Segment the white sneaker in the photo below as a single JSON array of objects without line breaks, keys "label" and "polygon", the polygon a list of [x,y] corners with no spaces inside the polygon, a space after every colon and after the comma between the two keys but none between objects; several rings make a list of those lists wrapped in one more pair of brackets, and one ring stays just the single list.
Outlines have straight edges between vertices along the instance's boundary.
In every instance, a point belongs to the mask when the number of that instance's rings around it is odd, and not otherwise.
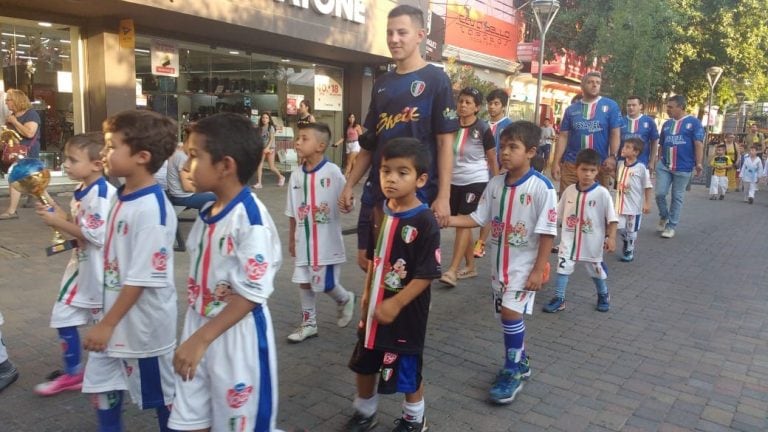
[{"label": "white sneaker", "polygon": [[668,222],[668,220],[664,219],[660,219],[657,225],[657,228],[656,228],[658,232],[662,232],[666,230],[666,226]]},{"label": "white sneaker", "polygon": [[673,238],[675,234],[675,230],[671,228],[667,228],[661,233],[661,237],[666,238]]},{"label": "white sneaker", "polygon": [[354,313],[355,297],[353,292],[349,291],[349,298],[346,303],[337,305],[337,310],[338,318],[337,325],[340,327],[346,327],[352,319]]},{"label": "white sneaker", "polygon": [[305,339],[318,336],[318,331],[316,325],[306,324],[302,324],[292,333],[287,336],[287,338],[290,342],[297,343],[304,341]]}]

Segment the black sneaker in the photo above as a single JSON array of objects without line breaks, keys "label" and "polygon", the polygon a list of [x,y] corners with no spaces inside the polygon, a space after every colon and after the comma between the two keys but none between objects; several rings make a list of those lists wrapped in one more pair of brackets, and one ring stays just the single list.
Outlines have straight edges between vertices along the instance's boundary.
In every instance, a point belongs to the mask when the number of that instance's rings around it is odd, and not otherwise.
[{"label": "black sneaker", "polygon": [[402,418],[399,418],[394,421],[395,427],[391,432],[427,432],[428,428],[426,421],[426,417],[424,416],[421,422],[410,422]]},{"label": "black sneaker", "polygon": [[14,365],[10,363],[7,359],[3,364],[7,363],[6,367],[4,372],[0,372],[0,391],[4,390],[5,388],[9,386],[17,380],[19,376],[19,372]]},{"label": "black sneaker", "polygon": [[363,432],[371,430],[378,424],[375,418],[375,414],[367,417],[356,411],[346,424],[344,430],[347,432]]}]

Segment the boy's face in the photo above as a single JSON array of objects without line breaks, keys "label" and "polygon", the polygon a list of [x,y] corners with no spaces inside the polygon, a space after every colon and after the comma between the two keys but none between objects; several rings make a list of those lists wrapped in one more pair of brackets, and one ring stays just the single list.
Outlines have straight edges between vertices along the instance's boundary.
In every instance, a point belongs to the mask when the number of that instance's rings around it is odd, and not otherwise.
[{"label": "boy's face", "polygon": [[406,15],[402,15],[388,19],[387,26],[387,43],[392,59],[396,62],[403,61],[413,56],[418,54],[419,45],[425,36],[425,31],[417,26],[410,16]]},{"label": "boy's face", "polygon": [[206,148],[206,136],[194,132],[188,137],[189,149],[189,157],[186,165],[189,169],[196,192],[211,191],[220,180],[221,162],[213,163],[211,155]]},{"label": "boy's face", "polygon": [[141,152],[131,153],[131,147],[125,141],[125,135],[121,132],[107,132],[105,135],[105,147],[102,153],[102,158],[107,174],[111,176],[122,177],[130,176],[135,173],[137,167],[141,165],[146,165],[149,158],[148,152]]},{"label": "boy's face", "polygon": [[576,166],[576,173],[580,188],[586,188],[594,184],[594,183],[599,171],[599,167],[596,165],[582,163]]},{"label": "boy's face", "polygon": [[380,182],[383,194],[389,199],[400,199],[415,194],[416,190],[426,184],[427,178],[427,173],[418,175],[412,160],[409,158],[392,158],[390,159],[382,159],[380,170]]},{"label": "boy's face", "polygon": [[526,148],[522,141],[516,138],[505,137],[500,140],[500,158],[503,168],[511,172],[515,172],[521,170],[528,170],[530,167],[530,161],[536,154],[536,147]]},{"label": "boy's face", "polygon": [[91,160],[88,154],[88,150],[70,145],[65,146],[65,159],[62,165],[63,169],[69,178],[73,180],[83,180],[85,179],[95,172],[101,172],[102,168],[102,164],[101,160]]},{"label": "boy's face", "polygon": [[636,159],[639,154],[634,145],[630,144],[625,144],[622,148],[621,152],[621,156],[626,159]]},{"label": "boy's face", "polygon": [[493,99],[487,103],[487,110],[489,114],[492,118],[497,118],[502,116],[504,107],[499,99]]},{"label": "boy's face", "polygon": [[716,147],[716,155],[721,156],[725,154],[725,149],[722,147]]},{"label": "boy's face", "polygon": [[752,157],[756,157],[757,155],[757,149],[755,148],[750,148],[750,154]]},{"label": "boy's face", "polygon": [[476,104],[474,99],[468,95],[460,95],[457,105],[457,112],[460,117],[471,117],[477,114],[479,108]]},{"label": "boy's face", "polygon": [[325,144],[319,139],[318,135],[314,130],[308,129],[300,129],[295,142],[295,149],[299,157],[305,158],[318,153],[323,153],[325,149]]}]

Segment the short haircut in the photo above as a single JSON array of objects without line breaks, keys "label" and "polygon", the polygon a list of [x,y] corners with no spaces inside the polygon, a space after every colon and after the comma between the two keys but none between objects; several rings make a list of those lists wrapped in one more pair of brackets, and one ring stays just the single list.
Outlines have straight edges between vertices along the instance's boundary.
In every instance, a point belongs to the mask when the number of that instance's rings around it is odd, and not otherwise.
[{"label": "short haircut", "polygon": [[418,139],[410,137],[400,137],[389,140],[384,146],[382,152],[382,159],[389,160],[387,159],[404,158],[411,160],[418,175],[428,173],[430,163],[430,159],[427,152],[424,147]]},{"label": "short haircut", "polygon": [[470,96],[473,100],[478,109],[481,107],[482,103],[483,96],[481,92],[477,89],[473,87],[464,87],[459,93],[459,98],[463,95]]},{"label": "short haircut", "polygon": [[497,88],[490,91],[486,98],[486,102],[490,102],[497,99],[501,102],[502,106],[506,106],[508,103],[509,97],[507,93],[502,89]]},{"label": "short haircut", "polygon": [[589,78],[592,77],[596,77],[601,79],[602,81],[602,75],[600,72],[594,71],[590,71],[583,75],[583,76],[581,80],[581,84],[582,84],[586,83]]},{"label": "short haircut", "polygon": [[517,121],[508,126],[501,132],[499,140],[501,142],[508,139],[517,139],[525,146],[526,150],[533,148],[537,148],[539,143],[540,143],[542,132],[541,128],[532,122],[521,120],[522,121]]},{"label": "short haircut", "polygon": [[399,5],[392,9],[388,14],[388,19],[395,18],[401,16],[408,16],[412,21],[415,24],[420,28],[424,28],[424,17],[423,12],[419,9],[409,5]]},{"label": "short haircut", "polygon": [[629,138],[624,141],[624,145],[630,145],[633,149],[639,153],[642,153],[643,150],[645,145],[642,139],[636,137],[633,137]]},{"label": "short haircut", "polygon": [[205,149],[211,156],[212,163],[218,162],[229,156],[237,163],[237,175],[241,184],[246,184],[252,176],[261,161],[264,144],[256,128],[252,126],[249,119],[241,115],[233,113],[219,113],[202,119],[192,124],[191,132],[205,136]]},{"label": "short haircut", "polygon": [[667,102],[675,102],[679,107],[684,109],[686,106],[686,99],[684,96],[680,95],[675,95],[668,97]]},{"label": "short haircut", "polygon": [[310,123],[302,124],[298,125],[298,129],[301,130],[309,129],[314,131],[321,142],[327,145],[331,142],[331,132],[329,127],[327,124],[319,122],[320,123]]},{"label": "short haircut", "polygon": [[601,158],[599,153],[593,149],[583,149],[577,154],[575,163],[577,167],[580,165],[590,165],[599,167],[601,164]]},{"label": "short haircut", "polygon": [[631,95],[626,98],[627,101],[632,100],[637,100],[640,105],[644,105],[643,99],[639,96],[635,95]]},{"label": "short haircut", "polygon": [[721,148],[726,149],[726,147],[725,143],[716,143],[718,144],[714,147],[717,149],[717,148]]},{"label": "short haircut", "polygon": [[108,118],[103,123],[103,133],[123,133],[124,141],[131,149],[131,154],[135,154],[142,150],[150,153],[151,157],[146,169],[152,174],[156,173],[164,163],[175,151],[178,141],[178,134],[176,122],[168,117],[149,110],[126,110]]},{"label": "short haircut", "polygon": [[539,155],[537,155],[531,159],[531,165],[537,172],[542,173],[546,166],[546,161],[543,156]]},{"label": "short haircut", "polygon": [[83,133],[75,135],[68,139],[65,145],[65,148],[75,148],[86,151],[90,161],[96,161],[102,158],[101,154],[105,145],[104,134],[97,132],[90,132],[88,133]]},{"label": "short haircut", "polygon": [[759,150],[761,149],[761,146],[757,144],[753,144],[749,147],[752,149]]}]

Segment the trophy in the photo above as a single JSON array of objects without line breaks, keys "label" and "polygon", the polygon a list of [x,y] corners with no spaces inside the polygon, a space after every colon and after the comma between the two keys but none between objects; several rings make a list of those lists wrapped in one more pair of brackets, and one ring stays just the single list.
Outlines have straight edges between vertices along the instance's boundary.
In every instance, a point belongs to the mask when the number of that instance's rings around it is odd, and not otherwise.
[{"label": "trophy", "polygon": [[[45,166],[44,162],[38,159],[31,159],[25,158],[18,161],[12,169],[8,177],[8,182],[13,188],[22,193],[33,195],[41,202],[48,207],[49,211],[53,212],[54,208],[45,195],[45,190],[50,181],[50,172]],[[71,249],[76,246],[76,240],[65,240],[62,235],[58,230],[54,229],[53,244],[45,249],[48,256]]]}]

